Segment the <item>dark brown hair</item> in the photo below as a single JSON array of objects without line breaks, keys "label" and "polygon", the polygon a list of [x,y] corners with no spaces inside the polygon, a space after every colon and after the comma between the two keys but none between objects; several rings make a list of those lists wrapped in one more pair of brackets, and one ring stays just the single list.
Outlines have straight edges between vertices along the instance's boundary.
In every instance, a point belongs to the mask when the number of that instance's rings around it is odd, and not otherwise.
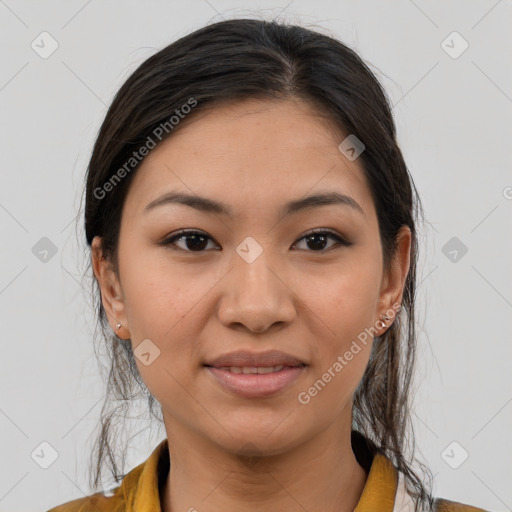
[{"label": "dark brown hair", "polygon": [[[136,69],[118,91],[107,113],[94,146],[86,178],[85,229],[88,246],[96,236],[102,237],[102,252],[117,273],[117,250],[122,207],[138,163],[130,159],[139,148],[150,140],[159,143],[200,112],[224,102],[253,98],[280,100],[299,98],[319,109],[345,134],[354,134],[366,147],[358,158],[371,192],[377,213],[384,266],[388,269],[396,249],[396,236],[401,226],[409,226],[412,236],[410,268],[405,284],[401,309],[390,328],[380,337],[375,337],[368,366],[354,395],[353,427],[367,438],[373,451],[385,454],[405,476],[409,492],[419,507],[425,504],[432,509],[431,472],[416,457],[411,415],[410,387],[416,351],[415,304],[417,249],[416,224],[421,203],[396,139],[396,129],[389,101],[380,83],[361,58],[351,49],[335,38],[301,26],[253,19],[235,19],[208,25],[174,42],[151,56]],[[121,340],[112,333],[102,304],[98,283],[93,278],[93,294],[99,326],[110,362],[105,401],[102,409],[100,429],[92,458],[91,485],[97,490],[105,460],[116,482],[124,476],[118,469],[115,429],[119,420],[124,421],[133,400],[138,397],[147,400],[149,415],[162,424],[161,410],[140,377],[129,340]],[[189,111],[184,123],[169,120],[185,110]],[[415,460],[421,468],[421,476],[412,469]],[[124,465],[126,447],[122,446],[121,471]],[[194,104],[194,108],[181,110],[186,104]]]}]

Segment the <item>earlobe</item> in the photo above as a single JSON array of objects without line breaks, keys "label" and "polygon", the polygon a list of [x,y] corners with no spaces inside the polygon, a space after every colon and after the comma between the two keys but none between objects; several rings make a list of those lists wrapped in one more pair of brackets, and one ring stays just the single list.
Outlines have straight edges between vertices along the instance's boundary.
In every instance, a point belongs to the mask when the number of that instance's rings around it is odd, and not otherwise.
[{"label": "earlobe", "polygon": [[[114,306],[112,303],[112,308],[114,312],[113,316],[114,324],[113,331],[115,332],[116,336],[122,339],[130,339],[130,333],[127,325],[125,325],[120,321],[118,321],[120,315],[117,314]],[[111,320],[109,316],[109,322]],[[112,327],[112,322],[111,325]]]}]

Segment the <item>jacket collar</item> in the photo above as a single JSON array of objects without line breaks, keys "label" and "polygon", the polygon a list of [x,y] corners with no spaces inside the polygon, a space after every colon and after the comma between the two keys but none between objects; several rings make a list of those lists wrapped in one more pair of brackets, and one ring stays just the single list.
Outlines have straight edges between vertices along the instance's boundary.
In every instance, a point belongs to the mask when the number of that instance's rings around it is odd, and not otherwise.
[{"label": "jacket collar", "polygon": [[[159,493],[168,475],[170,465],[168,445],[168,440],[164,439],[154,450],[146,461],[136,467],[125,476],[119,490],[123,494],[126,505],[126,512],[161,512],[161,507]],[[399,482],[399,474],[392,462],[381,453],[377,452],[373,456],[362,444],[354,444],[354,433],[353,436],[353,447],[359,446],[356,456],[361,465],[367,470],[368,478],[359,501],[354,512],[393,512],[395,508],[395,499]],[[359,442],[363,439],[359,434]]]}]

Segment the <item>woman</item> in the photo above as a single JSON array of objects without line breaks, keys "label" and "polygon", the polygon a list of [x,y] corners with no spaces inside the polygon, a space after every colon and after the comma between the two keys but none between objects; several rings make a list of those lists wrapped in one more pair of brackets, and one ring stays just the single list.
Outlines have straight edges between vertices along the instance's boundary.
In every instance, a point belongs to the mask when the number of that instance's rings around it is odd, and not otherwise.
[{"label": "woman", "polygon": [[396,140],[395,126],[387,98],[376,78],[356,53],[335,39],[301,27],[255,20],[229,20],[207,26],[175,42],[146,60],[123,85],[108,111],[95,144],[87,175],[85,223],[94,274],[100,295],[99,318],[112,358],[107,397],[130,401],[138,387],[147,398],[151,414],[159,418],[158,403],[167,435],[147,460],[125,475],[119,475],[111,442],[113,413],[103,414],[93,486],[98,489],[102,462],[109,456],[115,488],[57,506],[52,512],[89,510],[155,512],[241,510],[332,511],[483,510],[431,496],[431,472],[421,464],[422,475],[416,473],[405,448],[412,439],[409,388],[415,357],[415,288],[417,249],[416,221],[420,202]]}]

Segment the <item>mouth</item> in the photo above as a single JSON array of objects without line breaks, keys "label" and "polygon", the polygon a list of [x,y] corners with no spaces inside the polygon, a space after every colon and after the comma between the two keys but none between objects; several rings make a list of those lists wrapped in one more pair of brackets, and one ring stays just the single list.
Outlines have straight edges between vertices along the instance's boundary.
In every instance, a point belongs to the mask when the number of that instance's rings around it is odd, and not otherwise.
[{"label": "mouth", "polygon": [[[205,365],[205,366],[210,368],[214,368],[236,374],[267,374],[281,371],[285,368],[293,368],[297,366],[287,366],[281,365],[265,367],[234,367],[236,366],[228,367],[229,366],[221,367],[217,366]],[[304,365],[297,365],[300,366],[306,366]]]},{"label": "mouth", "polygon": [[255,352],[247,350],[239,350],[234,352],[226,353],[205,361],[204,366],[215,385],[220,385],[222,389],[237,397],[252,398],[258,398],[269,397],[282,392],[291,386],[301,375],[308,365],[302,360],[291,354],[277,350],[272,350],[264,352]]},{"label": "mouth", "polygon": [[243,367],[219,367],[208,365],[204,365],[206,370],[223,389],[238,397],[249,398],[261,398],[273,396],[278,394],[290,387],[300,376],[307,367],[304,363],[299,365],[291,366],[282,365],[263,367],[251,367],[247,366]]}]

